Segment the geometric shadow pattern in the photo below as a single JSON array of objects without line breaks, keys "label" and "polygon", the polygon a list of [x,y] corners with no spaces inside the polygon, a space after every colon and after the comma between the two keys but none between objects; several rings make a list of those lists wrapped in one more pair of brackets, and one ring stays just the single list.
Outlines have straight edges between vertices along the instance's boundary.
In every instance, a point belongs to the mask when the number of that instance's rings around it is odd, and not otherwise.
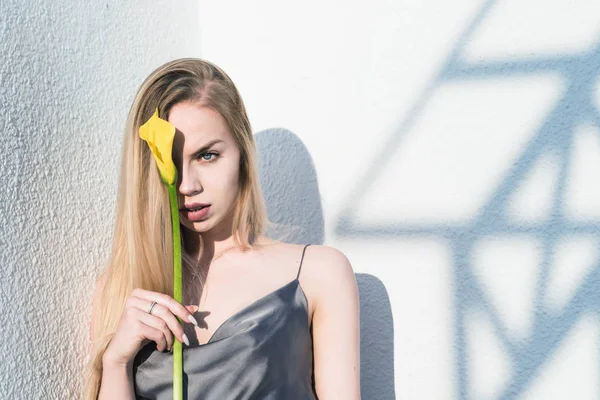
[{"label": "geometric shadow pattern", "polygon": [[[488,1],[481,8],[472,22],[461,36],[453,50],[430,85],[421,93],[407,117],[384,145],[383,150],[358,182],[339,217],[336,226],[336,234],[343,237],[414,238],[421,236],[443,240],[450,244],[453,259],[454,321],[456,399],[473,399],[468,350],[468,318],[474,310],[491,322],[492,329],[508,362],[511,374],[492,398],[503,399],[520,398],[531,386],[537,376],[584,314],[600,315],[600,260],[596,260],[564,306],[558,311],[547,307],[546,298],[558,243],[566,238],[582,236],[600,238],[600,224],[596,221],[573,221],[565,214],[565,200],[568,176],[573,163],[573,150],[576,130],[583,125],[600,127],[600,113],[594,101],[595,86],[600,76],[600,47],[597,43],[584,53],[534,58],[468,62],[461,57],[468,42],[496,1]],[[519,155],[475,217],[459,226],[444,224],[398,224],[381,226],[358,221],[357,213],[362,194],[367,193],[371,184],[391,160],[401,143],[402,138],[409,131],[437,88],[449,82],[531,76],[549,72],[559,75],[565,86],[558,100]],[[515,337],[507,327],[487,288],[478,278],[473,262],[473,251],[481,241],[491,238],[504,238],[513,236],[529,237],[541,244],[532,309],[532,324],[524,337]],[[509,201],[539,160],[550,153],[558,163],[556,184],[553,188],[551,208],[547,218],[526,224],[512,222],[507,213]]]}]

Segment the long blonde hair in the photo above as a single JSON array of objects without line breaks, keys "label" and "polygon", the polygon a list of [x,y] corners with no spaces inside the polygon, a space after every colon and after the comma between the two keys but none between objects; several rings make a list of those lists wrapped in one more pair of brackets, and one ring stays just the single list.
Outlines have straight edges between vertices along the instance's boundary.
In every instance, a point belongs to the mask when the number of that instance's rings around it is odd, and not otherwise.
[{"label": "long blonde hair", "polygon": [[[102,357],[116,329],[126,300],[135,287],[173,295],[173,252],[168,192],[160,178],[155,162],[147,145],[138,136],[139,127],[153,114],[157,107],[161,118],[167,119],[170,111],[175,104],[185,101],[192,101],[215,110],[224,118],[240,151],[239,190],[233,216],[233,232],[235,243],[243,249],[251,248],[254,242],[263,232],[268,222],[258,176],[255,143],[243,101],[231,79],[218,67],[204,60],[187,58],[171,61],[155,70],[143,83],[136,96],[128,116],[123,144],[113,243],[107,267],[102,276],[104,283],[92,323],[94,337],[84,375],[83,399],[88,400],[97,399],[102,375]],[[184,272],[193,268],[194,262],[183,247],[182,252]]]}]

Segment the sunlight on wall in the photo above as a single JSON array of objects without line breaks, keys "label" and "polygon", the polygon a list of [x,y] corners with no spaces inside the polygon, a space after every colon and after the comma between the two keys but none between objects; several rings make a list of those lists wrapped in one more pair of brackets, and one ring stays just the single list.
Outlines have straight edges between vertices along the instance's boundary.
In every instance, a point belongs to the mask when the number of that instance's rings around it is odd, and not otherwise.
[{"label": "sunlight on wall", "polygon": [[541,265],[541,250],[539,240],[525,236],[512,235],[508,237],[481,239],[474,247],[472,253],[472,262],[475,275],[484,290],[489,296],[489,308],[496,311],[509,336],[522,340],[527,337],[532,328],[537,288],[537,279]]},{"label": "sunlight on wall", "polygon": [[600,220],[600,130],[598,126],[592,126],[589,124],[584,124],[576,130],[574,143],[572,149],[572,163],[569,176],[565,201],[566,211],[567,215],[571,218],[579,221]]},{"label": "sunlight on wall", "polygon": [[361,199],[358,209],[358,221],[368,221],[377,224],[409,223],[419,221],[435,221],[439,223],[464,223],[476,216],[504,178],[505,172],[518,158],[523,148],[536,134],[539,126],[562,91],[561,81],[556,77],[543,75],[532,78],[462,81],[443,85],[435,93],[411,129],[401,141],[395,154]]},{"label": "sunlight on wall", "polygon": [[559,312],[565,309],[569,301],[576,293],[577,288],[581,286],[587,276],[600,258],[600,254],[597,237],[589,235],[587,236],[569,237],[561,238],[558,242],[554,251],[554,257],[553,264],[548,283],[548,292],[546,293],[545,306],[555,313]]},{"label": "sunlight on wall", "polygon": [[597,399],[600,382],[600,359],[598,355],[598,347],[600,342],[598,316],[584,315],[570,331],[567,337],[558,345],[558,349],[550,355],[548,361],[521,398],[525,400],[554,399]]},{"label": "sunlight on wall", "polygon": [[512,366],[503,345],[495,331],[494,327],[488,316],[481,312],[475,311],[468,315],[467,319],[467,323],[469,327],[467,331],[467,352],[469,360],[469,367],[468,372],[471,382],[469,389],[470,398],[479,399],[488,399],[497,398],[508,381],[512,372]]},{"label": "sunlight on wall", "polygon": [[466,49],[465,56],[468,61],[503,60],[510,58],[529,59],[542,56],[552,58],[584,52],[595,44],[600,34],[600,15],[595,4],[587,0],[563,1],[528,0],[506,0],[493,2],[490,14],[474,33],[473,37]]},{"label": "sunlight on wall", "polygon": [[507,212],[510,220],[515,222],[526,223],[540,222],[547,218],[551,215],[554,198],[555,189],[558,183],[560,167],[558,154],[548,153],[541,156],[523,180],[520,186],[511,197]]}]

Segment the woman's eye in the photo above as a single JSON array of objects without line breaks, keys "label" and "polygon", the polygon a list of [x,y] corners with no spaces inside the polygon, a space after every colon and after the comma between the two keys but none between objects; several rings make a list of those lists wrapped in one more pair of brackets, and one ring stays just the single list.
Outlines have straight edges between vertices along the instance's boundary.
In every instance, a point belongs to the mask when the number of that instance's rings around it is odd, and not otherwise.
[{"label": "woman's eye", "polygon": [[205,153],[201,155],[200,155],[199,159],[203,160],[204,161],[211,161],[218,155],[217,153],[209,152],[210,153]]}]

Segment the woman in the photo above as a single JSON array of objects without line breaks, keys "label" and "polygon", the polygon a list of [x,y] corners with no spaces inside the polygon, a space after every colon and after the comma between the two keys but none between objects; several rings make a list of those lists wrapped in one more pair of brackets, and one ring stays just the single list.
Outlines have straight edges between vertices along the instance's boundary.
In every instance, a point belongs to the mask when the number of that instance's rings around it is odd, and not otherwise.
[{"label": "woman", "polygon": [[[92,349],[85,388],[85,399],[172,399],[172,354],[169,350],[176,339],[184,344],[184,391],[189,399],[359,399],[359,307],[357,287],[350,263],[342,253],[331,247],[317,245],[301,246],[275,241],[265,236],[266,214],[258,177],[254,141],[244,105],[231,79],[213,64],[197,59],[183,59],[170,62],[157,69],[142,84],[129,114],[124,141],[113,244],[108,267],[97,281],[94,295],[91,328]],[[158,108],[160,116],[176,127],[172,156],[178,171],[178,197],[183,244],[183,306],[172,298],[172,252],[168,195],[147,144],[138,137],[139,128]]]}]

